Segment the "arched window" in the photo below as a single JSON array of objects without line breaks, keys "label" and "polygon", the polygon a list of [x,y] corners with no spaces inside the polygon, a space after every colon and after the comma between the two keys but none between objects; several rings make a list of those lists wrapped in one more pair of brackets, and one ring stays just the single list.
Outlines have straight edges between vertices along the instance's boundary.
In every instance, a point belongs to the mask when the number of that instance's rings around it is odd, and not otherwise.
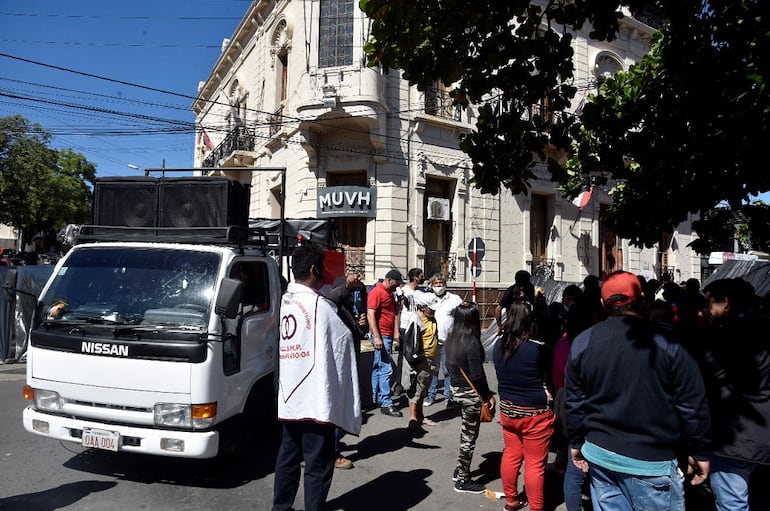
[{"label": "arched window", "polygon": [[623,71],[625,67],[621,59],[617,55],[612,52],[606,51],[601,51],[596,58],[594,68],[594,73],[599,83],[612,76],[619,71]]}]

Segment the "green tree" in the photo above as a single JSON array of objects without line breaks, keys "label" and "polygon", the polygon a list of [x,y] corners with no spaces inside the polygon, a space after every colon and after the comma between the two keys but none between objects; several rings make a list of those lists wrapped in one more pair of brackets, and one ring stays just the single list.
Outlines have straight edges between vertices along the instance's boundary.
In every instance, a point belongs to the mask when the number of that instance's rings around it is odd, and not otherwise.
[{"label": "green tree", "polygon": [[69,223],[83,223],[89,221],[92,197],[92,189],[96,173],[95,166],[86,160],[84,156],[68,149],[58,151],[49,147],[50,136],[39,124],[32,124],[21,115],[0,118],[0,222],[12,226],[22,233],[22,243],[28,243],[36,233],[44,232],[47,237],[55,236],[55,232]]},{"label": "green tree", "polygon": [[[669,231],[691,213],[707,211],[724,201],[734,211],[741,209],[755,195],[770,190],[770,174],[757,170],[757,157],[768,143],[770,101],[766,85],[770,68],[767,57],[770,47],[770,18],[761,2],[729,0],[709,1],[705,10],[701,2],[669,2],[661,7],[667,23],[655,40],[651,51],[637,66],[606,81],[583,110],[582,128],[576,131],[577,147],[569,166],[579,182],[610,183],[614,201],[608,213],[608,221],[616,226],[618,235],[646,244],[656,241],[661,231]],[[761,213],[760,209],[746,207],[745,214]],[[701,222],[699,232],[710,228]]]},{"label": "green tree", "polygon": [[[452,94],[456,104],[481,104],[476,129],[461,140],[461,147],[473,161],[474,184],[484,192],[497,193],[501,184],[515,193],[527,193],[535,164],[546,163],[568,198],[591,185],[607,186],[614,200],[606,218],[617,234],[639,245],[651,246],[687,217],[688,212],[706,211],[725,201],[735,208],[754,194],[770,190],[770,173],[757,172],[754,161],[768,139],[768,102],[766,86],[770,48],[770,21],[759,1],[719,0],[706,2],[691,0],[655,3],[664,22],[650,54],[638,65],[602,83],[598,95],[588,100],[580,120],[558,113],[567,109],[574,94],[571,31],[590,23],[590,38],[610,41],[616,34],[621,4],[638,13],[655,2],[629,1],[541,1],[387,0],[360,0],[361,9],[373,20],[371,38],[366,47],[370,64],[403,69],[403,77],[423,90],[437,80],[458,85]],[[543,97],[554,117],[542,116]]]},{"label": "green tree", "polygon": [[700,237],[691,243],[693,249],[700,254],[707,254],[713,251],[723,251],[732,252],[735,248],[734,239],[738,240],[741,250],[757,250],[770,253],[770,206],[758,201],[751,204],[745,204],[737,209],[722,206],[703,212],[700,218],[693,222],[693,227]]}]

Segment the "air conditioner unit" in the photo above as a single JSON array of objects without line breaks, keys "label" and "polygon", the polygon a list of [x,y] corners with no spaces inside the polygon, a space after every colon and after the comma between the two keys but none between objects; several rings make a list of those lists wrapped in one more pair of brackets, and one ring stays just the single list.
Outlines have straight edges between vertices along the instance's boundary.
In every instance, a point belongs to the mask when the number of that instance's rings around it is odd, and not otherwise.
[{"label": "air conditioner unit", "polygon": [[427,205],[427,219],[432,220],[437,220],[448,221],[450,218],[450,204],[449,199],[433,197],[429,197]]}]

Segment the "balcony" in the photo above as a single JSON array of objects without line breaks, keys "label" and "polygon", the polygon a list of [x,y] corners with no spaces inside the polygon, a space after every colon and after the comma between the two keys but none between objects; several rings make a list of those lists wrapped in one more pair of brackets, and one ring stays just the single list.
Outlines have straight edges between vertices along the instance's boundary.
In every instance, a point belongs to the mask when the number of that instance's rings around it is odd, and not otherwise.
[{"label": "balcony", "polygon": [[220,166],[219,162],[224,161],[236,151],[254,151],[256,136],[255,131],[242,126],[237,126],[227,134],[225,138],[204,160],[202,166],[210,168]]},{"label": "balcony", "polygon": [[461,121],[462,117],[462,107],[458,105],[453,105],[453,101],[448,92],[449,91],[436,87],[425,90],[425,103],[424,107],[425,113],[431,115],[445,119],[457,121]]}]

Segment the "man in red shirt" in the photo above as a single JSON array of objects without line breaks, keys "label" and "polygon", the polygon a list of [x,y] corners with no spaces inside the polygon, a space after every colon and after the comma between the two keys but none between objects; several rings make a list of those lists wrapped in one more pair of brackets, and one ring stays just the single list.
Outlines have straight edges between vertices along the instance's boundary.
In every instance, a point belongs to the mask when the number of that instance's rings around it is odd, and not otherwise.
[{"label": "man in red shirt", "polygon": [[398,287],[404,284],[403,277],[398,270],[389,270],[382,282],[378,282],[368,294],[367,316],[370,329],[370,340],[375,349],[372,373],[372,381],[373,403],[379,403],[383,414],[395,417],[403,417],[402,412],[393,404],[390,378],[393,371],[391,356],[393,342],[399,343],[397,304],[394,293]]}]

